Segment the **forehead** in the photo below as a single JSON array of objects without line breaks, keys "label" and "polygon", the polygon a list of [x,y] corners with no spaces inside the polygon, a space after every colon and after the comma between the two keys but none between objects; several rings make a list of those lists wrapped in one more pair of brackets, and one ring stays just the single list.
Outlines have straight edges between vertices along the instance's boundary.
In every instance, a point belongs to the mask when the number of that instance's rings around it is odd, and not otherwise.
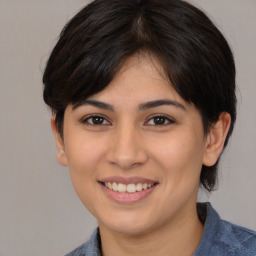
[{"label": "forehead", "polygon": [[123,64],[110,83],[105,89],[94,95],[88,98],[91,99],[103,100],[111,96],[111,102],[115,99],[121,102],[128,101],[128,102],[139,101],[141,102],[168,98],[179,101],[185,104],[187,104],[179,95],[175,90],[171,83],[165,74],[163,69],[158,60],[152,56],[147,54],[135,54],[125,60]]}]

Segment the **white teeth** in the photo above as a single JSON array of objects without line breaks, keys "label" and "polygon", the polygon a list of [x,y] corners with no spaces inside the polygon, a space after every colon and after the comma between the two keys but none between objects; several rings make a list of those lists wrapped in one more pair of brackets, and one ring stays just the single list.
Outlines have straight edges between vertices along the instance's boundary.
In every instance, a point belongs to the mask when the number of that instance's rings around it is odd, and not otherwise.
[{"label": "white teeth", "polygon": [[137,192],[138,191],[142,191],[142,184],[140,183],[138,183],[136,187]]},{"label": "white teeth", "polygon": [[104,183],[105,186],[110,189],[117,192],[124,193],[132,193],[139,192],[143,190],[149,189],[150,188],[155,185],[153,183],[149,184],[145,183],[131,184],[126,185],[121,183],[118,183],[118,184],[114,182],[113,183],[109,182],[108,183]]},{"label": "white teeth", "polygon": [[132,193],[136,192],[136,188],[135,184],[128,184],[127,187],[127,191],[128,193]]},{"label": "white teeth", "polygon": [[122,193],[126,192],[126,185],[120,183],[119,182],[117,191]]},{"label": "white teeth", "polygon": [[118,187],[116,183],[113,183],[112,186],[112,190],[117,191],[118,189]]},{"label": "white teeth", "polygon": [[142,186],[143,191],[144,190],[147,189],[148,186],[145,182]]},{"label": "white teeth", "polygon": [[108,181],[107,186],[105,183],[105,186],[109,187],[108,188],[112,189],[112,184],[109,182]]}]

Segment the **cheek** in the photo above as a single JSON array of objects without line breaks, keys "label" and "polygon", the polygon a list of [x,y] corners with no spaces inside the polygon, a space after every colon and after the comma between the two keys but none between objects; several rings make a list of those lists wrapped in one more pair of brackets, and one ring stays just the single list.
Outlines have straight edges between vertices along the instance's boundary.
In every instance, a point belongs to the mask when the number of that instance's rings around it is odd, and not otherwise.
[{"label": "cheek", "polygon": [[96,138],[85,136],[79,136],[79,134],[76,135],[78,136],[74,136],[69,138],[65,142],[65,150],[69,166],[73,171],[78,172],[85,173],[95,168],[96,162],[97,164],[99,160],[103,154],[105,149],[104,147],[105,143],[101,141],[99,142]]},{"label": "cheek", "polygon": [[83,195],[87,194],[87,190],[92,189],[93,185],[97,182],[97,177],[99,166],[105,151],[104,146],[103,148],[104,143],[97,143],[97,140],[88,140],[85,138],[79,137],[79,139],[72,139],[72,137],[70,141],[66,141],[65,150],[68,161],[71,179],[74,187],[79,197],[83,194]]},{"label": "cheek", "polygon": [[203,149],[204,149],[202,137],[200,137],[195,133],[187,132],[181,132],[174,135],[169,136],[156,141],[152,141],[152,145],[151,155],[155,160],[161,167],[165,172],[169,179],[174,180],[183,178],[184,176],[189,177],[189,176],[194,177],[200,175],[201,168],[202,164],[203,154]]}]

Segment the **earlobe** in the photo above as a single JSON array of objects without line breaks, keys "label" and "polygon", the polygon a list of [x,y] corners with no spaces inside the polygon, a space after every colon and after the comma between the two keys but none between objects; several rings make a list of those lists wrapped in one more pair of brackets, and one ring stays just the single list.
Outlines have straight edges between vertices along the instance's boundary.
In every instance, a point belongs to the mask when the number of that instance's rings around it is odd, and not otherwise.
[{"label": "earlobe", "polygon": [[53,132],[56,144],[57,151],[58,151],[57,159],[60,164],[67,167],[68,163],[65,151],[64,144],[63,140],[57,128],[57,127],[54,116],[51,120],[51,124],[52,132]]},{"label": "earlobe", "polygon": [[231,117],[229,113],[225,112],[222,112],[219,117],[218,121],[211,127],[206,139],[206,146],[203,160],[203,164],[206,166],[213,166],[217,161],[223,149],[226,138],[227,135],[229,130],[231,121]]}]

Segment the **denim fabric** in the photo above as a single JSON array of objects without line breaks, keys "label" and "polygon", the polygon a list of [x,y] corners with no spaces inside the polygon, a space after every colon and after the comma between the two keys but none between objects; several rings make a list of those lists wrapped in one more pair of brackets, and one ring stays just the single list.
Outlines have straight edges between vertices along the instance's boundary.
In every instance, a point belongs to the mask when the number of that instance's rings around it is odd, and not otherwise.
[{"label": "denim fabric", "polygon": [[[200,219],[205,222],[204,225],[204,232],[199,245],[193,256],[256,256],[256,232],[240,226],[235,225],[231,223],[220,219],[219,215],[217,213],[212,207],[210,203],[200,203],[198,209],[200,209],[199,214]],[[89,241],[87,242],[65,256],[101,256],[100,250],[101,246],[99,231],[97,228],[93,233]]]},{"label": "denim fabric", "polygon": [[210,203],[206,203],[206,211],[207,215],[206,220],[204,226],[204,232],[199,245],[196,251],[192,256],[256,256],[256,232],[220,219],[219,215],[217,213],[212,207]]},{"label": "denim fabric", "polygon": [[66,256],[101,256],[100,247],[101,249],[101,244],[100,240],[99,229],[97,228],[93,233],[88,241],[84,244],[83,244],[73,251],[65,255]]}]

